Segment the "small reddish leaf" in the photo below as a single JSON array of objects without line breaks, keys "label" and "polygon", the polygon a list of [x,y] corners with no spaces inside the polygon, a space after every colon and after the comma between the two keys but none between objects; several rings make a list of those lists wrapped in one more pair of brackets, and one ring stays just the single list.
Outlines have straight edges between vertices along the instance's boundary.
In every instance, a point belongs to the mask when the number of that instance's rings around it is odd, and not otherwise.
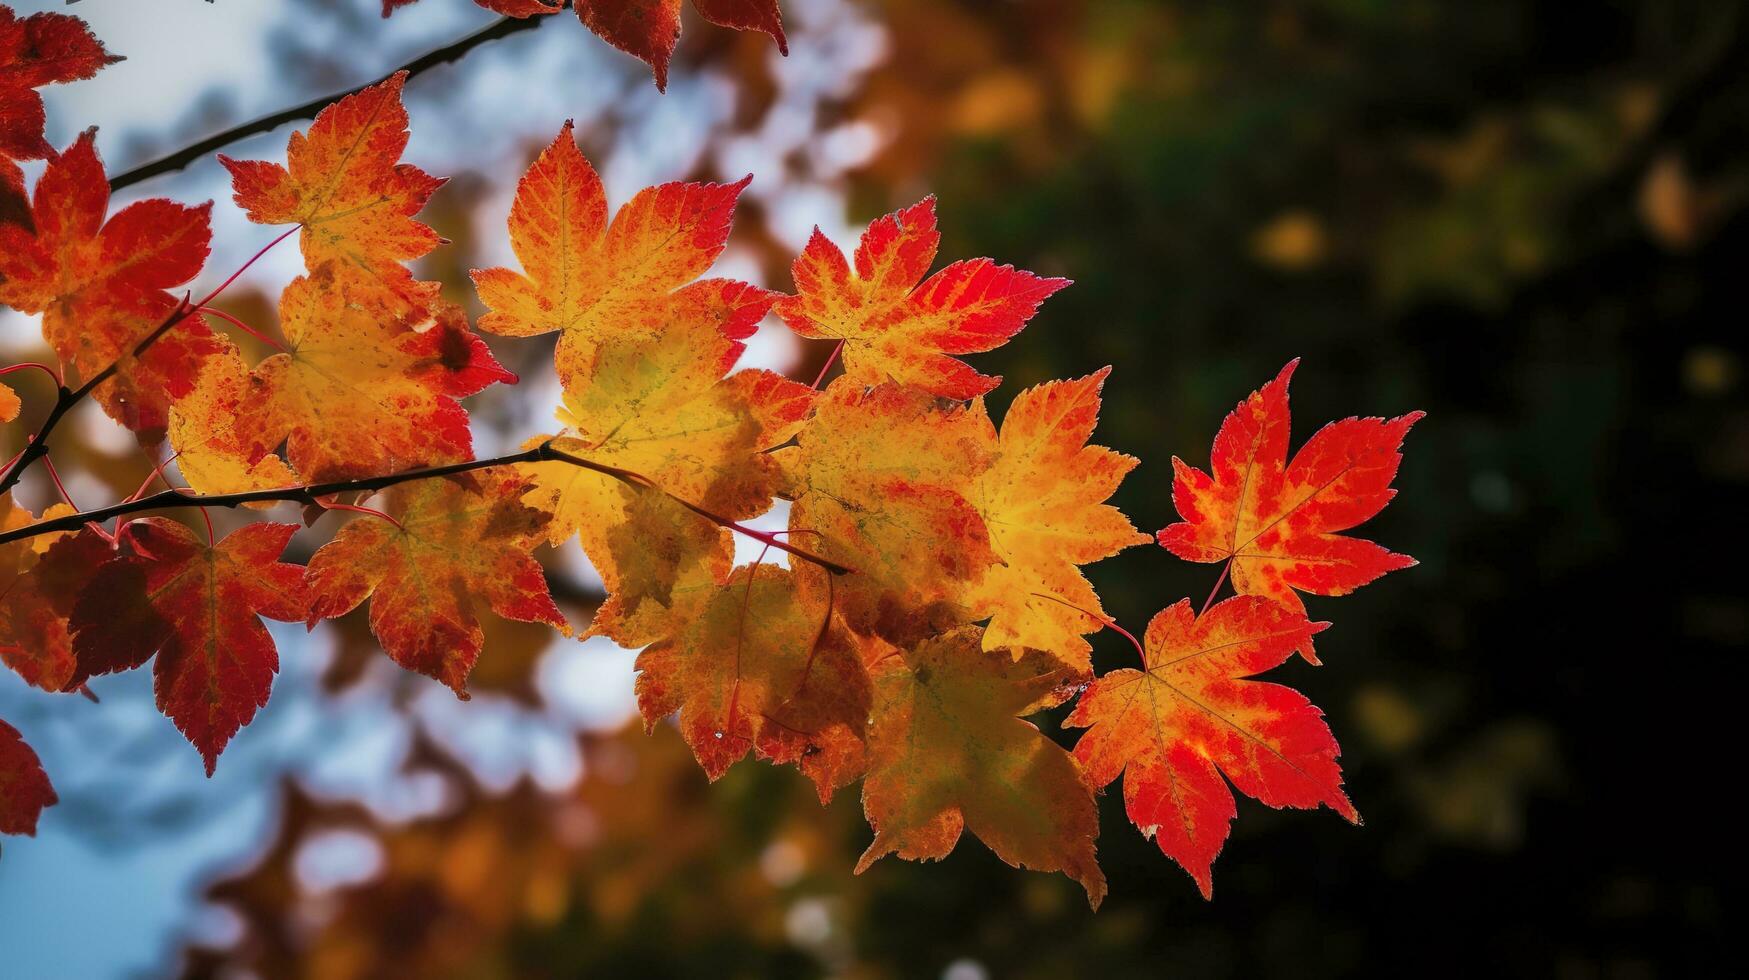
[{"label": "small reddish leaf", "polygon": [[1263,597],[1236,596],[1218,604],[1199,620],[1186,599],[1156,615],[1145,636],[1145,670],[1119,669],[1097,678],[1085,691],[1064,725],[1088,728],[1074,752],[1095,787],[1104,787],[1123,773],[1126,809],[1133,823],[1193,876],[1206,899],[1212,895],[1211,865],[1226,839],[1237,809],[1221,773],[1243,792],[1271,806],[1309,808],[1325,804],[1356,824],[1360,818],[1342,791],[1338,746],[1317,708],[1292,689],[1246,678],[1280,665],[1328,624],[1308,622],[1304,613]]},{"label": "small reddish leaf", "polygon": [[58,798],[36,754],[12,726],[0,719],[0,834],[35,836],[40,811],[57,803]]},{"label": "small reddish leaf", "polygon": [[[652,66],[658,90],[665,90],[670,60],[680,35],[681,0],[578,0],[575,4],[579,17],[588,28],[613,46]],[[694,6],[708,22],[740,30],[759,30],[772,35],[782,53],[787,54],[787,43],[783,33],[777,0],[694,0]]]},{"label": "small reddish leaf", "polygon": [[[473,0],[477,5],[487,10],[507,16],[520,19],[533,16],[556,13],[563,9],[562,0]],[[398,8],[412,5],[418,0],[382,0],[382,17],[387,18]]]},{"label": "small reddish leaf", "polygon": [[[76,600],[101,565],[114,555],[109,543],[88,528],[74,533],[49,534],[0,545],[0,659],[28,683],[47,691],[68,691],[77,670],[69,621]],[[14,508],[9,494],[0,497],[0,529],[11,530],[37,522],[28,512]],[[69,508],[59,505],[44,518],[72,512]]]},{"label": "small reddish leaf", "polygon": [[[574,5],[583,24],[609,44],[651,65],[659,91],[665,90],[669,64],[680,34],[682,0],[576,0]],[[788,55],[787,43],[782,26],[778,0],[693,0],[693,6],[707,22],[732,29],[758,31],[771,35],[782,54]],[[561,0],[474,0],[479,7],[510,17],[521,18],[554,13],[562,9]],[[382,13],[385,18],[398,8],[410,5],[418,0],[383,0]]]},{"label": "small reddish leaf", "polygon": [[391,489],[386,510],[400,526],[376,517],[355,518],[313,555],[307,571],[310,603],[304,618],[311,627],[319,620],[343,615],[370,598],[370,627],[384,649],[399,665],[442,681],[465,700],[467,678],[481,651],[485,635],[475,612],[480,604],[506,619],[545,623],[569,635],[570,628],[551,598],[541,567],[530,554],[544,534],[547,515],[519,502],[528,487],[523,479],[503,470],[486,470],[454,478],[421,480]]},{"label": "small reddish leaf", "polygon": [[[1288,462],[1289,426],[1288,384],[1298,360],[1227,415],[1215,439],[1210,475],[1175,458],[1174,503],[1183,520],[1158,532],[1159,543],[1180,557],[1195,562],[1231,561],[1231,581],[1239,594],[1268,596],[1295,610],[1304,609],[1298,591],[1330,596],[1346,594],[1388,572],[1415,565],[1415,560],[1368,541],[1338,534],[1376,516],[1397,492],[1390,488],[1402,457],[1400,447],[1406,432],[1425,413],[1415,412],[1393,419],[1353,418],[1325,425]],[[1309,638],[1300,652],[1313,663],[1317,662]]]},{"label": "small reddish leaf", "polygon": [[79,684],[88,676],[135,668],[157,653],[154,671],[158,706],[201,753],[209,777],[224,746],[267,702],[278,663],[276,647],[258,616],[289,622],[301,621],[306,606],[302,567],[277,561],[298,526],[263,522],[244,526],[212,547],[184,525],[162,518],[143,518],[128,525],[122,553],[97,571],[72,612]]},{"label": "small reddish leaf", "polygon": [[953,356],[996,349],[1021,330],[1046,298],[1070,283],[1067,279],[1045,278],[985,259],[955,262],[923,281],[939,246],[934,197],[874,221],[864,233],[851,266],[840,249],[817,229],[792,268],[797,295],[780,300],[774,309],[794,331],[803,337],[842,340],[845,377],[860,387],[894,380],[946,398],[969,399],[993,390],[1001,378],[984,376]]},{"label": "small reddish leaf", "polygon": [[43,11],[19,19],[11,8],[0,4],[0,158],[36,159],[51,156],[53,151],[44,138],[44,105],[35,89],[48,84],[88,79],[105,66],[124,59],[108,54],[81,18]]}]

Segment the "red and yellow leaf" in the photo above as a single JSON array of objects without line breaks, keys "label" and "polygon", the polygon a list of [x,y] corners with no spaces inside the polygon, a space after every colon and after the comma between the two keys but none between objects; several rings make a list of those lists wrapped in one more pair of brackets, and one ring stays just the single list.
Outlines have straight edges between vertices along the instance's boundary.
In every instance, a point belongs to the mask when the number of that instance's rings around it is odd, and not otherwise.
[{"label": "red and yellow leaf", "polygon": [[817,229],[792,268],[797,295],[780,300],[774,309],[795,332],[804,337],[841,340],[846,379],[853,385],[868,386],[894,380],[946,398],[969,399],[993,390],[1001,378],[984,376],[954,356],[996,349],[1021,330],[1046,298],[1070,283],[1066,279],[1046,278],[983,258],[953,263],[924,280],[939,245],[933,196],[911,207],[875,220],[863,235],[851,268],[842,251]]},{"label": "red and yellow leaf", "polygon": [[184,525],[162,518],[144,518],[128,524],[122,553],[99,569],[78,600],[72,616],[79,683],[89,676],[136,668],[157,653],[154,671],[158,706],[202,754],[209,776],[226,744],[267,702],[279,662],[275,646],[259,616],[292,623],[302,620],[307,606],[302,567],[278,561],[298,526],[263,522],[244,526],[211,547]]},{"label": "red and yellow leaf", "polygon": [[1030,651],[1018,661],[1003,651],[984,651],[980,628],[966,627],[924,641],[901,655],[888,656],[870,667],[875,692],[863,802],[866,815],[877,834],[855,869],[860,873],[889,852],[911,860],[944,859],[967,828],[1011,866],[1065,873],[1083,885],[1094,908],[1105,894],[1105,880],[1094,855],[1098,821],[1091,789],[1068,753],[1019,716],[1063,701],[1080,675],[1042,654]]},{"label": "red and yellow leaf", "polygon": [[305,265],[312,274],[329,276],[357,304],[398,317],[424,309],[435,297],[436,284],[415,282],[404,263],[425,256],[441,241],[431,228],[413,218],[443,181],[399,160],[408,143],[408,116],[400,97],[408,73],[401,71],[382,82],[341,99],[320,112],[306,133],[294,132],[289,140],[286,164],[218,157],[232,175],[236,202],[256,224],[298,224]]},{"label": "red and yellow leaf", "polygon": [[[1081,636],[1101,628],[1100,622],[1077,609],[1103,616],[1098,597],[1078,568],[1149,540],[1115,507],[1105,502],[1138,460],[1104,447],[1087,445],[1097,420],[1101,388],[1110,368],[1077,380],[1048,382],[1021,392],[1009,407],[999,435],[989,432],[994,448],[992,465],[975,480],[970,498],[985,522],[997,562],[988,566],[972,591],[970,602],[978,613],[991,615],[984,636],[985,647],[1033,648],[1053,654],[1072,667],[1088,670],[1090,646]],[[972,409],[989,426],[980,401]]]},{"label": "red and yellow leaf", "polygon": [[839,580],[839,606],[851,628],[902,644],[975,620],[973,588],[997,560],[984,519],[970,501],[975,477],[988,467],[993,447],[988,421],[958,405],[945,405],[917,388],[886,384],[869,390],[835,384],[827,391],[794,445],[775,454],[786,469],[786,495],[792,499],[790,529],[811,551],[855,571]]},{"label": "red and yellow leaf", "polygon": [[0,719],[0,834],[35,836],[40,811],[57,803],[58,798],[36,754],[12,726]]},{"label": "red and yellow leaf", "polygon": [[713,781],[750,751],[779,764],[794,763],[815,783],[822,802],[863,773],[865,730],[871,704],[867,672],[843,631],[830,626],[830,607],[797,590],[792,574],[780,567],[757,565],[740,568],[730,580],[718,588],[675,636],[650,645],[637,657],[639,707],[649,728],[678,711],[681,733]]},{"label": "red and yellow leaf", "polygon": [[[567,427],[553,442],[559,451],[637,475],[659,490],[733,521],[757,516],[768,509],[781,480],[777,463],[768,451],[792,438],[814,400],[814,391],[763,369],[724,374],[741,349],[720,330],[722,320],[735,318],[732,305],[720,316],[708,312],[718,304],[687,301],[671,304],[676,317],[649,334],[611,338],[590,349],[579,377],[590,379],[567,394],[559,417]],[[714,588],[727,569],[732,546],[724,531],[653,491],[641,491],[611,476],[559,461],[525,465],[534,485],[525,501],[555,516],[546,533],[554,547],[577,535],[608,588],[609,596],[590,629],[631,647],[677,632],[675,596]],[[705,282],[682,290],[682,298],[714,293],[717,285]],[[770,302],[766,294],[741,300],[762,311]]]},{"label": "red and yellow leaf", "polygon": [[1235,596],[1196,618],[1187,599],[1156,614],[1145,635],[1145,670],[1119,669],[1103,675],[1089,686],[1064,724],[1087,729],[1074,752],[1095,787],[1104,787],[1123,774],[1126,811],[1139,830],[1193,875],[1206,899],[1212,895],[1211,865],[1228,836],[1236,805],[1222,775],[1242,792],[1274,807],[1314,808],[1325,804],[1356,824],[1360,818],[1342,791],[1337,745],[1318,709],[1293,689],[1247,678],[1280,665],[1328,624],[1309,622],[1302,611],[1261,596]]},{"label": "red and yellow leaf", "polygon": [[193,209],[159,197],[130,204],[105,221],[109,198],[108,182],[94,144],[94,131],[87,131],[65,152],[52,158],[34,190],[30,223],[0,223],[0,302],[26,313],[41,313],[43,334],[70,376],[88,378],[119,361],[118,373],[94,392],[108,414],[150,444],[163,439],[169,405],[192,390],[204,361],[216,357],[236,358],[235,346],[212,333],[199,315],[189,315],[137,358],[132,351],[178,310],[179,300],[166,291],[197,276],[209,252],[211,202]]},{"label": "red and yellow leaf", "polygon": [[472,444],[467,415],[458,400],[498,381],[514,383],[516,378],[498,364],[480,338],[469,331],[459,309],[439,305],[435,320],[411,324],[387,322],[363,306],[346,303],[334,283],[310,276],[290,283],[281,298],[281,328],[288,350],[264,360],[247,380],[213,374],[196,397],[178,407],[171,432],[185,479],[201,492],[230,492],[291,483],[288,470],[268,453],[283,442],[289,466],[308,482],[351,479],[472,458]]},{"label": "red and yellow leaf", "polygon": [[53,156],[53,150],[44,138],[45,115],[43,101],[35,89],[45,85],[87,79],[107,65],[123,59],[109,54],[81,19],[60,13],[40,12],[19,18],[9,6],[0,5],[0,158],[35,159]]},{"label": "red and yellow leaf", "polygon": [[[1210,474],[1175,459],[1174,503],[1182,520],[1158,532],[1159,543],[1180,557],[1195,562],[1231,561],[1230,576],[1237,593],[1270,597],[1295,610],[1304,609],[1298,591],[1331,596],[1345,594],[1389,572],[1415,565],[1415,560],[1365,540],[1339,534],[1377,515],[1397,492],[1390,488],[1401,460],[1401,443],[1409,428],[1425,414],[1417,411],[1394,419],[1352,418],[1324,426],[1288,461],[1290,417],[1287,386],[1298,360],[1228,414],[1215,439]],[[1317,662],[1309,638],[1300,652],[1311,662]]]},{"label": "red and yellow leaf", "polygon": [[[555,362],[561,381],[569,389],[590,379],[590,349],[610,338],[648,336],[671,318],[676,291],[707,271],[726,245],[736,199],[751,177],[732,184],[670,183],[640,190],[609,223],[601,182],[575,143],[569,121],[520,181],[508,222],[512,247],[525,272],[498,267],[471,273],[481,300],[490,310],[480,321],[481,330],[517,338],[560,331]],[[745,285],[719,283],[692,288],[749,291]],[[768,297],[753,322],[770,306]]]},{"label": "red and yellow leaf", "polygon": [[387,511],[400,525],[374,517],[356,517],[311,557],[307,574],[310,602],[303,618],[309,624],[348,613],[369,598],[371,629],[387,653],[401,666],[440,680],[466,700],[466,680],[480,654],[485,636],[476,614],[481,606],[506,619],[549,624],[569,636],[570,626],[552,601],[541,567],[530,554],[544,534],[547,515],[519,502],[527,488],[524,479],[500,469],[406,483],[387,492]]}]

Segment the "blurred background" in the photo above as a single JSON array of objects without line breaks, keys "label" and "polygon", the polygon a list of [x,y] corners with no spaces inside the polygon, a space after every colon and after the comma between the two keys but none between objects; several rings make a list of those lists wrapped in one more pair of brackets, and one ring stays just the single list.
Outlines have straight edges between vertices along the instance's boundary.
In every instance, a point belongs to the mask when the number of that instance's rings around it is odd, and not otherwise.
[{"label": "blurred background", "polygon": [[[1327,712],[1364,825],[1242,801],[1210,903],[1104,798],[1100,852],[1112,893],[1096,916],[1067,878],[1010,870],[971,838],[940,865],[882,861],[860,878],[849,871],[869,835],[853,791],[822,810],[795,773],[746,764],[710,787],[672,730],[631,730],[631,653],[507,625],[491,635],[467,705],[378,655],[356,616],[311,633],[275,626],[284,666],[271,706],[231,744],[213,780],[153,705],[146,672],[93,681],[101,706],[0,678],[0,712],[39,750],[62,796],[35,839],[7,839],[0,861],[0,972],[10,977],[210,976],[1111,977],[1497,972],[1616,978],[1701,972],[1723,958],[1728,725],[1726,666],[1749,641],[1749,600],[1732,566],[1749,472],[1743,317],[1749,250],[1749,11],[1730,1],[1303,0],[1236,4],[1115,0],[784,0],[791,51],[687,17],[668,92],[566,15],[420,76],[408,87],[414,164],[451,177],[424,217],[451,241],[420,269],[472,303],[464,270],[509,259],[503,221],[521,168],[572,117],[615,205],[651,181],[755,175],[720,271],[779,288],[813,224],[846,245],[871,217],[938,193],[946,259],[983,255],[1074,280],[1014,343],[975,362],[1006,377],[996,408],[1025,385],[1114,365],[1099,440],[1143,459],[1117,500],[1145,531],[1170,523],[1171,456],[1204,463],[1221,416],[1296,355],[1295,442],[1330,418],[1427,410],[1408,441],[1398,500],[1363,531],[1422,564],[1340,600],[1309,599],[1326,665],[1277,671]],[[87,82],[47,89],[51,143],[93,124],[113,172],[250,117],[366,81],[492,20],[466,0],[426,0],[382,21],[377,0],[89,0],[73,8],[124,61]],[[1149,545],[1090,568],[1110,613],[1132,629],[1179,597],[1205,595],[1215,574]],[[523,383],[473,400],[480,452],[495,452],[547,423],[558,396],[541,344],[493,342]],[[130,439],[91,411],[56,459],[86,506],[127,495],[150,466]],[[273,235],[244,221],[211,160],[125,193],[216,200],[214,273],[222,276]],[[224,309],[264,326],[299,260],[280,248],[225,295]],[[811,378],[828,348],[801,345],[771,321],[748,360]],[[578,555],[551,555],[553,585],[572,620],[585,623],[600,587]],[[41,349],[33,320],[0,312],[0,349],[9,362]],[[227,151],[280,160],[287,129]],[[30,423],[51,394],[16,375]],[[1125,663],[1126,645],[1098,636],[1100,669]],[[8,0],[20,13],[62,8],[58,0]]]}]

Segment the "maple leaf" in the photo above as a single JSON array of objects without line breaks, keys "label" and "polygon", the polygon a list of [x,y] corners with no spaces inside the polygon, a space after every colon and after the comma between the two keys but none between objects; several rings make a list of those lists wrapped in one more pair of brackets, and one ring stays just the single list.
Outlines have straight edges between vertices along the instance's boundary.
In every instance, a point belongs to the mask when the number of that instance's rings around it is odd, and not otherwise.
[{"label": "maple leaf", "polygon": [[[1183,520],[1158,532],[1158,542],[1181,558],[1197,562],[1231,561],[1230,577],[1238,594],[1268,596],[1295,610],[1304,609],[1298,591],[1331,596],[1345,594],[1391,571],[1413,566],[1416,561],[1368,541],[1338,534],[1375,516],[1396,494],[1390,487],[1401,460],[1400,446],[1408,429],[1425,414],[1417,411],[1394,419],[1352,418],[1323,426],[1288,462],[1289,427],[1288,384],[1298,359],[1226,416],[1214,442],[1210,475],[1174,457],[1174,504]],[[1317,662],[1309,637],[1300,652],[1311,662]]]},{"label": "maple leaf", "polygon": [[864,666],[842,631],[830,627],[830,607],[798,590],[791,572],[781,568],[756,564],[738,569],[684,625],[677,635],[648,646],[637,658],[637,698],[648,729],[678,711],[681,733],[713,782],[750,751],[779,764],[795,763],[814,781],[822,803],[863,772],[865,727],[870,708],[869,682]]},{"label": "maple leaf", "polygon": [[[0,659],[28,683],[47,691],[68,690],[77,670],[69,621],[75,601],[100,566],[114,554],[108,542],[87,528],[74,533],[47,534],[0,545]],[[27,511],[15,507],[9,494],[0,495],[0,530],[14,530],[39,522]],[[42,516],[47,519],[74,513],[67,505],[57,504]]]},{"label": "maple leaf", "polygon": [[995,349],[1021,330],[1046,298],[1070,283],[1067,279],[1041,277],[985,258],[955,262],[924,280],[939,245],[933,196],[915,205],[875,220],[863,234],[851,268],[842,251],[817,228],[792,268],[797,295],[779,300],[774,310],[802,337],[842,340],[845,377],[858,386],[897,381],[946,398],[969,399],[993,390],[1002,379],[981,374],[953,356]]},{"label": "maple leaf", "polygon": [[68,371],[88,378],[119,361],[118,373],[94,392],[108,414],[150,444],[163,438],[170,403],[191,391],[204,360],[219,356],[236,357],[234,344],[212,333],[199,315],[187,316],[136,359],[133,349],[178,309],[178,300],[167,291],[197,276],[209,252],[211,203],[192,208],[161,198],[131,203],[105,222],[110,192],[92,131],[86,131],[65,152],[51,158],[34,191],[29,223],[0,223],[0,301],[28,314],[42,313],[42,333]]},{"label": "maple leaf", "polygon": [[841,581],[840,608],[851,628],[902,644],[977,619],[971,609],[972,589],[997,558],[985,522],[969,499],[975,477],[988,467],[992,449],[987,421],[958,405],[942,404],[919,389],[887,384],[869,390],[835,384],[828,389],[794,445],[774,454],[785,469],[785,495],[793,500],[789,527],[796,533],[806,530],[811,551],[857,572]]},{"label": "maple leaf", "polygon": [[158,706],[201,753],[209,777],[224,746],[266,704],[278,666],[277,650],[259,616],[287,622],[302,621],[307,606],[302,567],[278,561],[298,525],[265,523],[247,524],[211,547],[184,525],[162,518],[142,518],[127,525],[122,553],[97,570],[75,605],[72,617],[78,684],[90,676],[135,668],[157,654],[154,670]]},{"label": "maple leaf", "polygon": [[641,190],[608,223],[603,185],[573,139],[570,121],[520,180],[508,222],[512,247],[526,274],[500,267],[471,272],[481,300],[490,310],[479,320],[482,331],[520,338],[560,331],[554,365],[567,388],[587,380],[590,348],[610,337],[649,334],[670,318],[674,291],[706,272],[726,245],[736,199],[752,176],[730,185],[673,182]]},{"label": "maple leaf", "polygon": [[1235,596],[1216,605],[1198,619],[1186,599],[1158,613],[1145,635],[1145,670],[1118,669],[1101,676],[1086,689],[1064,725],[1089,728],[1074,748],[1075,756],[1096,788],[1106,786],[1123,773],[1126,811],[1133,823],[1193,876],[1206,899],[1212,896],[1211,865],[1226,839],[1237,809],[1222,774],[1239,790],[1271,806],[1309,808],[1325,804],[1358,825],[1359,816],[1342,791],[1337,744],[1317,708],[1293,689],[1246,678],[1280,665],[1328,624],[1308,622],[1303,612],[1262,596]]},{"label": "maple leaf", "polygon": [[1098,597],[1077,566],[1099,560],[1147,540],[1116,507],[1104,503],[1138,460],[1104,447],[1087,445],[1098,417],[1101,389],[1110,367],[1078,380],[1047,382],[1019,393],[1007,412],[998,437],[978,401],[973,409],[994,444],[993,462],[975,481],[969,497],[983,518],[997,562],[987,567],[968,600],[975,610],[991,614],[984,636],[985,647],[1035,648],[1053,653],[1071,666],[1087,669],[1090,647],[1081,635],[1099,629],[1102,612]]},{"label": "maple leaf", "polygon": [[36,754],[23,739],[17,730],[0,719],[0,834],[6,834],[34,836],[41,810],[58,803],[58,798]]},{"label": "maple leaf", "polygon": [[288,349],[261,362],[246,382],[239,375],[210,377],[204,391],[177,407],[171,431],[185,479],[201,492],[228,492],[293,483],[285,467],[266,454],[284,441],[287,461],[308,482],[351,479],[471,458],[472,444],[467,414],[458,401],[496,381],[513,383],[518,379],[499,365],[481,339],[469,331],[459,308],[435,307],[436,320],[412,325],[387,323],[364,306],[347,304],[333,283],[302,277],[289,284],[281,297],[281,327]]},{"label": "maple leaf", "polygon": [[[652,68],[658,89],[665,92],[669,64],[680,35],[681,0],[576,0],[574,5],[581,20],[588,28],[613,46],[649,64]],[[757,30],[771,35],[782,53],[787,55],[787,43],[782,27],[777,0],[692,0],[694,8],[710,23],[738,30]]]},{"label": "maple leaf", "polygon": [[0,158],[34,159],[52,156],[54,151],[44,138],[45,114],[42,99],[35,89],[48,84],[88,79],[103,67],[124,59],[108,54],[81,18],[43,11],[20,19],[9,6],[0,5]]},{"label": "maple leaf", "polygon": [[570,626],[552,601],[542,569],[530,553],[543,534],[548,515],[520,503],[526,480],[508,470],[484,470],[448,478],[422,480],[390,489],[386,509],[399,525],[376,518],[354,519],[311,557],[307,574],[311,602],[304,618],[308,625],[348,613],[370,598],[370,627],[386,652],[400,665],[444,682],[465,701],[467,677],[482,650],[484,634],[475,609],[481,604],[505,619],[549,624],[569,636]]},{"label": "maple leaf", "polygon": [[432,228],[413,219],[445,179],[432,177],[413,165],[398,162],[408,142],[408,116],[400,96],[408,73],[401,70],[382,82],[342,98],[319,113],[307,133],[294,132],[289,139],[286,164],[236,160],[221,154],[217,157],[232,174],[235,201],[254,223],[301,225],[300,245],[307,269],[313,274],[326,274],[349,293],[350,301],[397,315],[424,308],[435,299],[436,284],[415,282],[404,263],[425,255],[441,242]]},{"label": "maple leaf", "polygon": [[[801,424],[816,395],[811,389],[765,370],[746,370],[723,376],[742,348],[721,331],[721,322],[747,319],[738,310],[768,308],[771,295],[746,287],[707,282],[686,288],[669,308],[677,315],[651,334],[612,338],[591,349],[580,374],[590,380],[567,394],[559,416],[568,428],[553,440],[554,449],[638,475],[659,490],[733,521],[756,516],[769,508],[781,476],[769,449],[789,441]],[[659,494],[645,493],[613,477],[559,461],[524,465],[534,484],[526,502],[555,516],[546,533],[554,547],[577,535],[608,588],[609,596],[590,629],[634,647],[673,632],[674,590],[687,594],[715,586],[733,549],[724,532]]]},{"label": "maple leaf", "polygon": [[969,829],[1010,866],[1064,872],[1082,884],[1096,909],[1105,892],[1105,880],[1094,856],[1098,822],[1091,789],[1068,753],[1019,716],[1062,702],[1080,675],[1034,650],[1017,661],[1004,652],[984,650],[979,627],[962,627],[872,664],[874,707],[868,742],[868,768],[863,797],[865,814],[877,834],[855,869],[860,873],[889,852],[911,860],[942,859],[953,849],[963,829]]},{"label": "maple leaf", "polygon": [[14,388],[0,382],[0,423],[15,421],[22,409],[22,403]]},{"label": "maple leaf", "polygon": [[31,222],[30,204],[22,169],[10,159],[0,155],[0,226],[18,224],[28,228]]},{"label": "maple leaf", "polygon": [[[680,35],[682,0],[576,0],[574,5],[583,24],[609,44],[651,65],[659,91],[665,91],[669,64]],[[737,30],[765,32],[775,40],[782,55],[789,53],[777,0],[692,0],[693,7],[710,23]],[[474,0],[479,7],[518,19],[559,12],[563,7],[561,0]],[[383,0],[382,13],[385,18],[398,8],[410,5],[418,0]]]}]

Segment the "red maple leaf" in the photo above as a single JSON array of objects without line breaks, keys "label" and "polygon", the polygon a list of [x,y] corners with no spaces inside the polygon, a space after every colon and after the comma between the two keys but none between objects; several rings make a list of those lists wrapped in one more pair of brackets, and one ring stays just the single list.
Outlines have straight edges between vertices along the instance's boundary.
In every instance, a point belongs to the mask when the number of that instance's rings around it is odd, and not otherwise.
[{"label": "red maple leaf", "polygon": [[[1175,458],[1174,504],[1183,520],[1158,532],[1159,543],[1183,559],[1198,562],[1231,561],[1230,575],[1237,593],[1272,597],[1292,610],[1304,610],[1298,591],[1330,596],[1345,594],[1392,571],[1415,565],[1415,560],[1368,541],[1338,534],[1375,516],[1396,494],[1390,487],[1401,460],[1400,445],[1409,428],[1425,414],[1417,411],[1394,419],[1351,418],[1323,426],[1288,462],[1290,417],[1287,390],[1297,359],[1226,417],[1214,441],[1210,475]],[[1309,638],[1300,651],[1310,662],[1317,662]]]},{"label": "red maple leaf", "polygon": [[1337,745],[1318,709],[1295,690],[1246,678],[1277,666],[1327,624],[1308,622],[1303,613],[1261,597],[1235,596],[1196,618],[1187,599],[1155,615],[1145,635],[1144,670],[1118,669],[1101,676],[1088,687],[1064,725],[1089,728],[1073,752],[1095,787],[1104,787],[1123,773],[1126,810],[1134,824],[1191,873],[1206,898],[1212,895],[1211,865],[1226,839],[1237,809],[1222,774],[1243,792],[1275,807],[1331,807],[1354,823],[1360,818],[1342,791]]},{"label": "red maple leaf", "polygon": [[21,735],[5,721],[0,720],[0,833],[34,836],[40,811],[59,801],[36,754],[23,740]]},{"label": "red maple leaf", "polygon": [[124,552],[98,570],[72,613],[79,678],[135,668],[157,653],[155,684],[158,706],[202,754],[209,776],[224,745],[267,702],[278,661],[275,645],[257,614],[285,622],[301,622],[307,609],[302,567],[277,561],[299,526],[273,523],[251,523],[211,547],[184,525],[162,518],[145,518],[131,523],[123,534]]}]

